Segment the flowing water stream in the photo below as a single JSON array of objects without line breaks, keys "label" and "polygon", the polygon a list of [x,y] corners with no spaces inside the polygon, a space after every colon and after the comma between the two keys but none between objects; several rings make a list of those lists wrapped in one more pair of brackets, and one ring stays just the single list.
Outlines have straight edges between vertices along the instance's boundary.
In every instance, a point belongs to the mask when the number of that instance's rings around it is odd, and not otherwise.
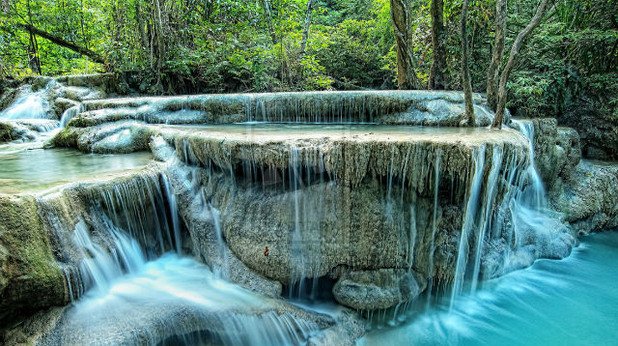
[{"label": "flowing water stream", "polygon": [[580,246],[574,250],[571,256],[563,260],[539,260],[529,268],[512,272],[500,278],[489,281],[482,289],[472,294],[463,295],[452,301],[447,296],[426,312],[421,306],[411,310],[410,321],[395,328],[376,330],[362,340],[361,345],[481,345],[612,345],[618,338],[618,330],[614,322],[618,319],[618,273],[615,269],[618,262],[618,231],[587,236]]},{"label": "flowing water stream", "polygon": [[[569,258],[561,260],[535,260],[540,257],[562,258],[570,251],[573,240],[555,212],[549,211],[543,184],[534,164],[534,126],[528,121],[513,122],[530,143],[528,152],[523,156],[526,141],[510,128],[499,133],[482,128],[445,128],[367,124],[376,112],[352,104],[330,110],[331,121],[350,122],[359,111],[367,118],[356,124],[278,124],[256,123],[213,125],[138,125],[162,133],[158,139],[172,152],[158,173],[135,177],[98,190],[86,217],[77,223],[70,239],[80,259],[77,266],[65,272],[70,305],[65,308],[56,327],[39,341],[44,345],[73,344],[156,344],[160,345],[245,344],[257,345],[304,344],[339,317],[343,307],[334,308],[332,280],[321,270],[325,229],[338,223],[341,214],[331,213],[343,201],[327,199],[338,194],[337,184],[344,185],[344,197],[350,199],[356,183],[369,191],[379,185],[378,208],[360,211],[386,217],[386,222],[373,227],[393,226],[397,231],[394,250],[404,261],[396,263],[409,281],[417,274],[425,277],[404,289],[426,291],[412,301],[361,312],[372,329],[359,343],[363,345],[437,344],[602,344],[618,338],[617,328],[604,322],[618,320],[618,273],[613,269],[618,261],[618,232],[588,236]],[[0,194],[36,193],[73,182],[115,177],[142,168],[153,160],[150,152],[118,155],[85,154],[66,149],[43,149],[45,141],[56,131],[51,126],[32,142],[0,145]],[[289,271],[282,295],[299,304],[258,294],[230,282],[239,262],[228,243],[231,209],[245,191],[260,203],[273,203],[289,211],[289,226],[285,216],[278,218],[288,248]],[[25,90],[0,117],[11,121],[46,118],[45,89],[35,93]],[[213,232],[206,240],[218,261],[208,262],[208,255],[193,256],[189,238],[196,235],[190,220]],[[249,119],[287,118],[280,109],[249,96],[256,108],[246,111]],[[441,223],[452,203],[462,203],[458,229],[447,231]],[[461,173],[448,170],[456,159],[450,150],[463,142],[469,156]],[[361,150],[366,143],[382,145],[378,152],[337,161],[344,150]],[[369,175],[370,168],[360,172],[357,160],[375,160],[370,177],[352,182],[352,173]],[[267,165],[256,160],[259,145],[277,153]],[[85,108],[81,103],[68,109],[60,122],[61,127]],[[346,244],[341,249],[354,251],[354,233],[335,239]],[[297,112],[299,121],[323,119],[314,112]],[[106,138],[117,143],[132,133],[126,129]],[[438,282],[439,271],[448,271],[448,286]],[[216,200],[216,193],[229,187],[232,192]],[[268,257],[270,248],[260,249],[259,254]],[[231,155],[234,150],[246,155],[240,159]],[[220,144],[229,142],[239,146],[229,149]],[[238,216],[249,225],[249,213]],[[338,212],[351,212],[352,202]],[[335,143],[345,149],[331,151]],[[443,259],[450,245],[450,259]],[[278,159],[284,163],[281,167],[272,163]],[[499,249],[486,256],[489,248]]]}]

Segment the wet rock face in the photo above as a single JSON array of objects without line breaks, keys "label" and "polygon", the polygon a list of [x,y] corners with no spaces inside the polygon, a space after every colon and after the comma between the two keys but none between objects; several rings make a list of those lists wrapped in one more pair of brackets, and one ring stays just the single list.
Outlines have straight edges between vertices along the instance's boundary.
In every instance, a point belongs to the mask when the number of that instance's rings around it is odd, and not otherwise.
[{"label": "wet rock face", "polygon": [[550,118],[539,118],[530,120],[534,126],[534,138],[536,166],[547,188],[552,189],[556,184],[560,185],[563,181],[568,179],[581,159],[581,155],[579,135],[574,129],[559,127],[556,119]]},{"label": "wet rock face", "polygon": [[0,195],[0,213],[2,221],[0,225],[0,325],[34,311],[56,305],[61,305],[65,304],[64,279],[62,272],[56,262],[53,254],[53,250],[49,236],[37,212],[37,206],[33,197],[17,197]]},{"label": "wet rock face", "polygon": [[154,133],[153,130],[136,122],[127,121],[86,128],[69,127],[64,129],[55,136],[52,140],[54,146],[59,147],[76,148],[83,152],[104,154],[109,153],[130,153],[134,152],[145,151],[149,149],[149,143]]},{"label": "wet rock face", "polygon": [[598,231],[618,227],[618,165],[592,161],[582,161],[573,172],[569,180],[558,189],[551,192],[552,200],[555,206],[565,214],[565,220],[572,224],[573,228],[581,234],[586,234],[591,231]]},{"label": "wet rock face", "polygon": [[[512,238],[513,224],[505,222],[513,187],[527,165],[527,147],[517,133],[474,132],[432,135],[430,133],[400,135],[393,131],[385,135],[353,132],[332,137],[323,132],[314,137],[308,129],[299,136],[254,130],[237,134],[231,127],[223,135],[217,127],[207,130],[164,130],[158,140],[174,144],[178,157],[192,173],[174,179],[181,187],[183,179],[191,181],[197,201],[181,203],[181,212],[191,231],[196,250],[206,262],[220,267],[223,262],[208,255],[219,251],[213,244],[221,241],[230,252],[222,251],[229,267],[236,268],[236,258],[252,271],[284,285],[299,285],[304,279],[328,276],[339,280],[336,293],[344,304],[361,309],[376,309],[369,298],[364,304],[357,296],[365,294],[374,297],[382,309],[416,298],[414,285],[406,278],[420,278],[448,284],[454,281],[460,241],[464,237],[464,250],[471,255],[463,261],[472,261],[476,253],[487,248],[496,255],[485,254],[479,268],[495,267],[496,276],[516,267],[503,267],[513,245],[506,240]],[[558,236],[552,227],[545,233],[546,239],[538,239],[533,226],[523,231],[522,245],[527,249],[517,267],[528,265],[538,257],[565,257],[572,247],[570,235],[565,234],[565,243],[553,244],[550,239]],[[477,234],[482,227],[470,227],[462,237],[465,215],[472,206],[469,224],[484,225],[484,220],[495,217],[495,227],[484,236]],[[368,274],[346,279],[348,272],[381,273],[382,270],[395,270],[398,278],[389,281],[381,274]],[[502,241],[503,247],[494,249],[482,245],[481,236]],[[477,198],[467,202],[473,180],[479,187]]]},{"label": "wet rock face", "polygon": [[419,295],[422,290],[420,285],[411,273],[402,269],[397,270],[393,269],[381,269],[373,271],[362,271],[350,272],[342,276],[333,288],[333,294],[338,303],[359,310],[371,310],[386,309],[413,300]]}]

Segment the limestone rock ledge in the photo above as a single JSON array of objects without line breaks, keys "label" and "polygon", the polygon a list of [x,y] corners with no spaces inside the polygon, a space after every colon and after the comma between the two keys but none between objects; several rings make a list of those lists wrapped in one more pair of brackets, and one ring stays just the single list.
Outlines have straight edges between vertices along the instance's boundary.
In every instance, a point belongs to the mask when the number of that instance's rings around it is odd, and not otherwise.
[{"label": "limestone rock ledge", "polygon": [[[317,122],[336,123],[370,123],[431,126],[460,126],[461,117],[464,112],[463,94],[458,92],[434,91],[331,91],[327,92],[300,92],[248,94],[202,95],[159,97],[146,97],[91,100],[83,102],[83,110],[70,124],[77,127],[93,126],[121,120],[139,120],[149,123],[184,124],[220,124],[240,122],[256,122],[313,123]],[[474,95],[474,105],[477,116],[476,126],[487,126],[492,123],[493,115],[480,95]]]}]

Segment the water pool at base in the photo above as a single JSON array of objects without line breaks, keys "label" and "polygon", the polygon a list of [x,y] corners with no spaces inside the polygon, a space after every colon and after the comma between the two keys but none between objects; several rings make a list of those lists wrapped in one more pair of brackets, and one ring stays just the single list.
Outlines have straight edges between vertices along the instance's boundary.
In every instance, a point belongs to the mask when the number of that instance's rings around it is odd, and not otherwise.
[{"label": "water pool at base", "polygon": [[532,267],[514,272],[486,283],[484,288],[472,295],[460,297],[450,312],[448,302],[410,318],[406,324],[393,328],[372,331],[360,341],[361,345],[573,345],[617,345],[618,338],[618,231],[586,236],[580,246],[574,250],[571,256],[563,260],[538,260]]},{"label": "water pool at base", "polygon": [[42,149],[27,143],[17,145],[13,144],[0,146],[0,193],[14,193],[38,191],[60,185],[77,181],[103,177],[124,172],[144,166],[152,159],[151,153],[135,153],[118,155],[86,154],[70,149]]}]

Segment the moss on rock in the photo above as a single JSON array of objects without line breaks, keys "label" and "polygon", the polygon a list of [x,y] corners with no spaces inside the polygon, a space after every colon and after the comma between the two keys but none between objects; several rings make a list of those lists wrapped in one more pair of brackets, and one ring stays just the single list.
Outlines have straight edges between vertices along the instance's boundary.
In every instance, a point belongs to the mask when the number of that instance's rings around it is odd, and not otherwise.
[{"label": "moss on rock", "polygon": [[64,278],[61,270],[55,261],[48,234],[38,214],[36,200],[30,196],[14,196],[0,195],[0,261],[0,325],[13,318],[22,316],[32,311],[56,305],[61,305],[65,303],[65,291]]}]

